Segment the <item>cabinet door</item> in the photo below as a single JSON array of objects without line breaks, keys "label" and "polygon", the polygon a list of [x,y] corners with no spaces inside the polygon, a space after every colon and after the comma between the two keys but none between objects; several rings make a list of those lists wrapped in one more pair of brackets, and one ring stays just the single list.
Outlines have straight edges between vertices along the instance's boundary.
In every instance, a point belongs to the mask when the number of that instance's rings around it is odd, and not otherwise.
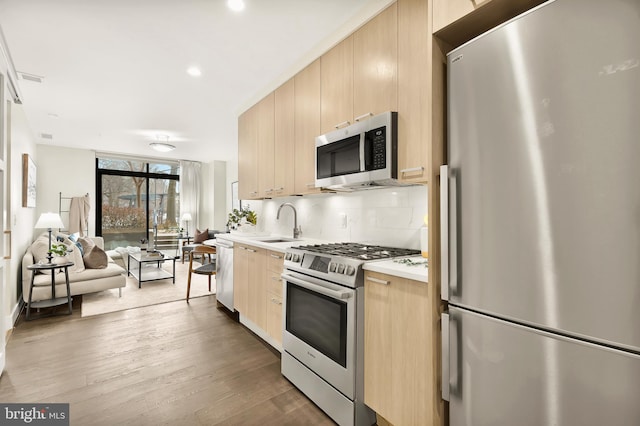
[{"label": "cabinet door", "polygon": [[282,344],[283,324],[282,297],[269,292],[267,294],[267,333],[280,344]]},{"label": "cabinet door", "polygon": [[274,251],[267,251],[266,291],[267,297],[267,333],[279,343],[282,344],[283,325],[282,320],[283,316],[282,309],[282,287],[283,287],[281,275],[283,271],[283,267],[284,257],[283,253]]},{"label": "cabinet door", "polygon": [[275,149],[274,138],[274,93],[272,92],[263,99],[257,104],[258,110],[258,115],[257,119],[258,127],[258,133],[257,142],[258,196],[260,198],[273,196],[274,188],[274,153]]},{"label": "cabinet door", "polygon": [[429,175],[429,151],[432,146],[432,134],[442,130],[443,124],[432,123],[433,100],[437,93],[442,94],[438,102],[443,102],[442,93],[432,89],[430,50],[431,36],[425,23],[428,17],[428,4],[421,0],[399,0],[397,4],[398,12],[398,177],[401,181],[415,183],[426,183]]},{"label": "cabinet door", "polygon": [[248,312],[247,317],[262,330],[267,330],[266,312],[267,308],[266,301],[266,250],[255,247],[247,246],[248,258]]},{"label": "cabinet door", "polygon": [[295,194],[318,193],[321,189],[315,187],[315,137],[320,134],[320,60],[318,59],[305,68],[295,76],[295,116],[294,120],[295,130]]},{"label": "cabinet door", "polygon": [[258,197],[257,158],[257,145],[258,123],[257,124],[258,109],[257,105],[245,111],[239,118],[238,123],[238,185],[239,199],[252,199]]},{"label": "cabinet door", "polygon": [[441,422],[437,401],[441,400],[437,391],[437,374],[434,367],[439,355],[439,348],[433,345],[433,333],[434,323],[438,321],[431,316],[433,311],[428,294],[428,284],[382,274],[365,272],[365,340],[364,369],[365,373],[364,402],[393,425],[435,425]]},{"label": "cabinet door", "polygon": [[248,253],[246,247],[241,245],[235,244],[234,247],[233,269],[234,283],[234,309],[244,315],[246,315],[248,311],[248,296],[249,292],[248,287],[248,272],[249,268],[248,257]]},{"label": "cabinet door", "polygon": [[294,110],[295,106],[294,101],[294,79],[292,78],[277,89],[276,90],[274,96],[275,107],[274,116],[275,121],[274,126],[275,144],[274,161],[274,196],[286,196],[294,193],[294,155],[295,143]]},{"label": "cabinet door", "polygon": [[397,111],[397,79],[398,75],[397,68],[398,36],[397,5],[394,3],[355,32],[353,36],[354,68],[353,91],[353,112],[354,120],[358,120],[387,111]]},{"label": "cabinet door", "polygon": [[470,13],[479,7],[487,3],[492,0],[434,0],[433,11],[433,32],[436,32],[441,29]]},{"label": "cabinet door", "polygon": [[353,123],[353,74],[354,70],[353,55],[353,37],[350,36],[321,56],[321,126],[320,133],[323,134],[344,126]]}]

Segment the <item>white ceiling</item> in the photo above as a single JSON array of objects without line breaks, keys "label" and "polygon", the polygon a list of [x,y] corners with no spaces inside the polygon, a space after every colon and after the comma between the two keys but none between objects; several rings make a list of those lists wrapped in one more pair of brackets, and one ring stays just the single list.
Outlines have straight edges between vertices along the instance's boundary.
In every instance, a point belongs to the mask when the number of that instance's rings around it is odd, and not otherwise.
[{"label": "white ceiling", "polygon": [[[0,24],[17,71],[45,77],[41,84],[19,79],[25,111],[38,143],[136,155],[203,161],[235,160],[237,153],[237,115],[282,83],[386,5],[391,0],[246,0],[246,9],[239,13],[229,10],[223,0],[0,0]],[[167,154],[159,154],[148,147],[158,135],[166,135],[177,149]],[[198,79],[187,75],[186,70],[191,65],[200,66],[203,74]],[[53,135],[53,140],[41,139],[42,132]]]}]

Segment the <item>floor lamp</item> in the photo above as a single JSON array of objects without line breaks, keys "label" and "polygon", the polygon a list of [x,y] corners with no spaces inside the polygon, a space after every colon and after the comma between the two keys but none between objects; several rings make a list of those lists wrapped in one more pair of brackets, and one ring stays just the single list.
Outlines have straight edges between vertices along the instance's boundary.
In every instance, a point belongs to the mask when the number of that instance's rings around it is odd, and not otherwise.
[{"label": "floor lamp", "polygon": [[49,236],[49,242],[48,251],[46,257],[50,265],[52,262],[53,255],[51,252],[51,238],[52,228],[63,228],[64,225],[59,214],[49,212],[45,213],[42,213],[39,218],[35,225],[35,229],[43,228],[47,228]]}]

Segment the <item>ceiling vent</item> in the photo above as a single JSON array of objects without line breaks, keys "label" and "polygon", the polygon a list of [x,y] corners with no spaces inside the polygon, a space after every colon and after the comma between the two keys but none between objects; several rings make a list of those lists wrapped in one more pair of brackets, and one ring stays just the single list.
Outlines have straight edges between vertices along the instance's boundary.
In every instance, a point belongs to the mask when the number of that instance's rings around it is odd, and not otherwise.
[{"label": "ceiling vent", "polygon": [[20,79],[38,83],[42,83],[44,78],[44,77],[36,75],[23,72],[17,71],[17,75],[18,75]]},{"label": "ceiling vent", "polygon": [[40,135],[42,139],[52,140],[53,139],[53,135],[48,133],[41,133]]}]

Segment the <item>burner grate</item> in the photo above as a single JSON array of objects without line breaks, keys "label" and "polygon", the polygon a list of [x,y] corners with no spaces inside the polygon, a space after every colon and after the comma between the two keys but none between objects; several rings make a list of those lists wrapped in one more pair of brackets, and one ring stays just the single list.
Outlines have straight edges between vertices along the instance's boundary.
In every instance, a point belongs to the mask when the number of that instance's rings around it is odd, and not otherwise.
[{"label": "burner grate", "polygon": [[413,255],[421,253],[417,250],[373,245],[368,245],[357,243],[333,243],[331,244],[324,244],[308,245],[296,247],[298,249],[316,253],[360,259],[361,260],[374,260]]}]

